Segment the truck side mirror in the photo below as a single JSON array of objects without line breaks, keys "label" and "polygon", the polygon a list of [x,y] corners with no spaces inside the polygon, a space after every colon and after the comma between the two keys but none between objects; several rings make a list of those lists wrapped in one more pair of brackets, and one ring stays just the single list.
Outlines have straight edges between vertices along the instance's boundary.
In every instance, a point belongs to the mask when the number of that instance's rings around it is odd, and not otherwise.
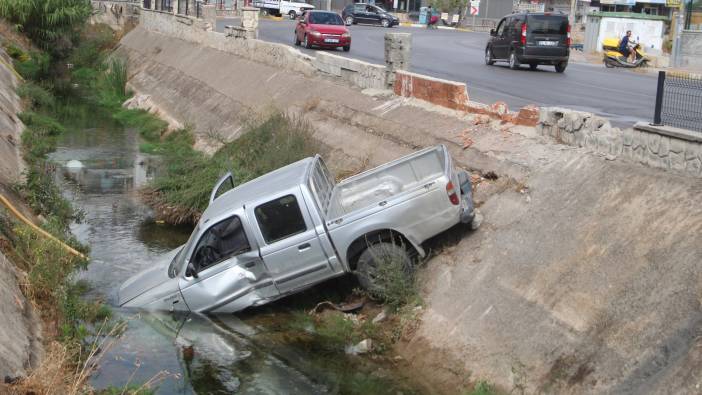
[{"label": "truck side mirror", "polygon": [[491,29],[490,31],[490,35],[493,36],[497,35],[496,34],[496,33],[495,29]]},{"label": "truck side mirror", "polygon": [[186,277],[192,277],[197,279],[198,277],[197,271],[193,263],[192,262],[188,262],[185,273]]}]

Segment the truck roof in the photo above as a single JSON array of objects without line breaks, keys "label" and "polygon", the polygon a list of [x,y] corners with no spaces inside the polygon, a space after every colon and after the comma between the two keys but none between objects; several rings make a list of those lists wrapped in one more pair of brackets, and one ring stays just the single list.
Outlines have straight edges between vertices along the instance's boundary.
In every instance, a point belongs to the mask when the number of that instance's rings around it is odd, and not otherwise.
[{"label": "truck roof", "polygon": [[263,175],[255,179],[240,185],[222,194],[211,203],[204,212],[201,218],[201,222],[218,217],[229,211],[234,207],[240,206],[254,198],[268,194],[277,190],[285,190],[306,183],[306,177],[308,168],[312,165],[314,158],[308,157]]}]

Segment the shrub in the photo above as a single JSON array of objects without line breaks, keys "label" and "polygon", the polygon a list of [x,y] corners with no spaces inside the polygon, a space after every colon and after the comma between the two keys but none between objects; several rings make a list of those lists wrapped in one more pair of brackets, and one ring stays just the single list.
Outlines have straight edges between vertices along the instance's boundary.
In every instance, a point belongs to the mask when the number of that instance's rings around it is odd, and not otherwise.
[{"label": "shrub", "polygon": [[40,85],[31,81],[27,81],[20,86],[17,90],[18,95],[28,103],[31,109],[40,107],[47,108],[53,108],[55,104],[55,99],[51,91]]},{"label": "shrub", "polygon": [[165,167],[152,183],[152,187],[157,191],[164,203],[188,210],[193,209],[201,211],[207,207],[211,189],[220,176],[227,171],[232,171],[236,184],[244,183],[269,172],[306,157],[314,155],[318,152],[318,145],[311,137],[310,126],[303,121],[291,118],[281,113],[274,113],[262,121],[249,126],[242,136],[232,142],[225,144],[213,157],[209,158],[192,148],[192,137],[189,131],[184,130],[171,134],[160,147]]},{"label": "shrub", "polygon": [[17,72],[26,80],[39,81],[47,79],[50,75],[51,59],[48,54],[40,52],[33,52],[25,56],[21,56],[14,61],[14,66]]},{"label": "shrub", "polygon": [[87,19],[91,12],[91,4],[84,0],[2,0],[0,4],[0,16],[12,22],[41,48],[57,50],[66,45],[66,41],[71,40],[77,27],[81,26]]},{"label": "shrub", "polygon": [[482,381],[477,382],[474,387],[472,391],[467,394],[469,395],[496,395],[497,392],[493,385],[492,385],[486,381]]}]

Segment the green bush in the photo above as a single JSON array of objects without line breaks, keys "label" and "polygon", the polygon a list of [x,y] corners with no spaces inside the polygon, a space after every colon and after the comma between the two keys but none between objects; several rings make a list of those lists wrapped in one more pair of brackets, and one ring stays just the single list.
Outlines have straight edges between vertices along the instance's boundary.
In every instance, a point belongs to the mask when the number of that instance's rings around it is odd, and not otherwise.
[{"label": "green bush", "polygon": [[51,59],[48,54],[40,52],[33,52],[30,54],[25,56],[21,56],[14,61],[14,67],[19,74],[26,80],[39,81],[48,79],[50,75],[51,63]]},{"label": "green bush", "polygon": [[83,25],[92,12],[90,2],[83,0],[1,0],[0,5],[0,16],[12,22],[40,47],[46,50],[60,51],[74,38],[77,28]]},{"label": "green bush", "polygon": [[29,55],[20,48],[14,45],[15,44],[11,44],[6,47],[6,51],[7,53],[12,59],[21,61],[25,61],[29,59]]},{"label": "green bush", "polygon": [[492,385],[486,381],[478,381],[475,385],[472,391],[467,394],[470,395],[497,395],[498,393],[493,385]]},{"label": "green bush", "polygon": [[31,81],[27,81],[17,88],[17,92],[20,97],[29,103],[31,108],[53,108],[55,105],[55,98],[50,90],[37,83]]},{"label": "green bush", "polygon": [[121,108],[121,102],[119,102],[119,107],[115,107],[118,103],[112,103],[115,110],[112,117],[125,127],[136,129],[145,141],[151,143],[159,143],[161,139],[161,135],[166,131],[168,124],[156,116],[144,110],[136,109],[127,109]]},{"label": "green bush", "polygon": [[161,151],[164,162],[164,170],[156,178],[152,184],[153,188],[160,193],[165,203],[188,209],[204,210],[208,205],[211,188],[222,174],[232,170],[236,184],[244,183],[262,175],[296,161],[318,153],[318,145],[311,137],[309,125],[299,120],[293,119],[281,113],[275,113],[259,123],[250,125],[244,133],[235,141],[225,144],[216,154],[209,158],[192,148],[192,138],[188,131],[181,131],[170,135],[162,145]]}]

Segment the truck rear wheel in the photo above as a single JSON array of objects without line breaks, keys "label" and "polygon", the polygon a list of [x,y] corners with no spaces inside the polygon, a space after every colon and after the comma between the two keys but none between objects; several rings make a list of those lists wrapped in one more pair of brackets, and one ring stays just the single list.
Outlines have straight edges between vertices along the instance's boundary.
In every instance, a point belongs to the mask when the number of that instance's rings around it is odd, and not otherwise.
[{"label": "truck rear wheel", "polygon": [[355,274],[361,286],[366,290],[377,296],[384,297],[387,287],[391,281],[402,281],[410,278],[413,268],[412,260],[405,245],[399,245],[389,242],[380,242],[369,246],[362,252],[357,262]]}]

